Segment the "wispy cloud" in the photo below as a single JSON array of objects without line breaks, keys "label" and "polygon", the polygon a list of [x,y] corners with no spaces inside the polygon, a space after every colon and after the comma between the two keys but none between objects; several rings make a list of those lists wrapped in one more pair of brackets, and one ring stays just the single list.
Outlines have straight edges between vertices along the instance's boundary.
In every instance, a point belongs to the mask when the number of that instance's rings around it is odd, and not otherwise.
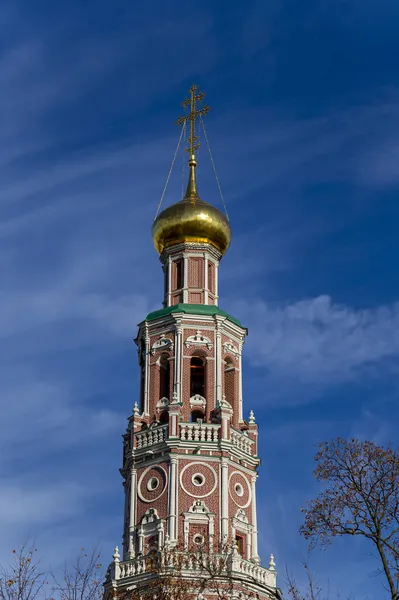
[{"label": "wispy cloud", "polygon": [[287,378],[297,382],[327,386],[348,381],[361,380],[368,376],[375,376],[379,371],[384,372],[387,367],[398,364],[399,352],[399,305],[382,306],[377,308],[355,309],[351,307],[334,303],[329,296],[320,296],[316,298],[296,302],[282,306],[270,304],[261,301],[237,305],[236,314],[246,314],[250,333],[247,349],[247,355],[252,364],[266,370],[272,377],[283,381]]}]

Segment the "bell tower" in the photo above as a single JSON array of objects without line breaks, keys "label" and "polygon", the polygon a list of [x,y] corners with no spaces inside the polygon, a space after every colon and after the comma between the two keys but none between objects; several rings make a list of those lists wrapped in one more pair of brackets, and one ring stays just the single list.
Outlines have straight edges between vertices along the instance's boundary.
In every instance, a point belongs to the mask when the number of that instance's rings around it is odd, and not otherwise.
[{"label": "bell tower", "polygon": [[[106,600],[127,590],[144,589],[147,577],[154,576],[146,569],[148,555],[160,556],[171,549],[186,556],[200,548],[212,557],[227,556],[225,573],[220,574],[231,582],[232,597],[268,599],[279,597],[274,560],[271,554],[268,568],[261,566],[258,550],[256,491],[258,456],[258,428],[252,411],[244,418],[242,392],[242,352],[247,330],[237,319],[220,309],[218,280],[219,264],[231,241],[231,232],[228,220],[220,211],[200,198],[197,186],[195,152],[200,144],[195,128],[196,121],[209,111],[208,107],[197,108],[205,96],[193,85],[188,99],[182,103],[188,112],[177,123],[190,126],[189,149],[189,182],[183,199],[163,210],[153,223],[152,235],[164,272],[163,308],[149,314],[139,325],[136,339],[141,385],[124,437],[122,474],[125,498],[122,550],[116,549],[105,583]],[[207,599],[215,596],[204,588],[200,593],[186,597]],[[181,571],[181,577],[194,580],[193,565]]]}]

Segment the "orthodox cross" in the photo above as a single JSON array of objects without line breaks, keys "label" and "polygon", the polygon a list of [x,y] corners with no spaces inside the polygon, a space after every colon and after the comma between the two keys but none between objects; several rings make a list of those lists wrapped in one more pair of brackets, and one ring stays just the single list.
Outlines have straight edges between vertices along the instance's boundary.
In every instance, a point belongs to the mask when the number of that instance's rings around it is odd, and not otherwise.
[{"label": "orthodox cross", "polygon": [[195,126],[196,120],[209,112],[210,108],[208,105],[198,109],[196,107],[197,102],[201,102],[205,96],[205,93],[199,91],[199,87],[193,84],[189,91],[190,96],[181,103],[182,108],[188,108],[190,112],[186,116],[181,116],[176,120],[177,124],[182,125],[189,121],[190,125],[190,135],[188,139],[189,147],[185,149],[192,157],[200,146],[199,137],[195,135]]}]

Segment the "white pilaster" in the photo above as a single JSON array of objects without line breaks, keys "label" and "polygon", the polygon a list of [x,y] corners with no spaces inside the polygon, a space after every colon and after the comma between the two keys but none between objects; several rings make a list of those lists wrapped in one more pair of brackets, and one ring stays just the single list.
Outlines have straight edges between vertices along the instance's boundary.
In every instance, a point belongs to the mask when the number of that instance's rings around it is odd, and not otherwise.
[{"label": "white pilaster", "polygon": [[145,364],[144,369],[145,367],[144,376],[144,413],[149,415],[149,400],[150,366],[149,367],[150,359],[150,340],[148,328],[148,324],[146,322],[145,327]]},{"label": "white pilaster", "polygon": [[204,256],[204,304],[209,304],[209,290],[208,271],[208,258],[206,254]]},{"label": "white pilaster", "polygon": [[177,402],[182,402],[181,385],[182,361],[183,348],[182,341],[182,329],[181,324],[177,324],[175,329],[176,333],[175,348],[175,372],[174,374],[175,390],[177,397]]},{"label": "white pilaster", "polygon": [[169,511],[168,530],[168,534],[170,542],[175,543],[176,541],[176,517],[177,495],[177,459],[171,456],[170,463],[169,486]]},{"label": "white pilaster", "polygon": [[220,263],[215,263],[215,304],[217,307],[219,298],[218,291],[219,286],[218,282],[219,264]]},{"label": "white pilaster", "polygon": [[183,303],[188,303],[188,258],[185,254],[184,258],[183,277]]},{"label": "white pilaster", "polygon": [[215,357],[215,399],[216,405],[220,405],[222,398],[222,339],[220,323],[217,319],[216,321],[216,329],[215,334],[216,338]]},{"label": "white pilaster", "polygon": [[171,306],[171,297],[172,277],[172,261],[171,256],[168,256],[168,268],[167,266],[168,272],[168,279],[167,284],[168,288],[167,289],[167,307]]},{"label": "white pilaster", "polygon": [[251,488],[252,494],[252,527],[253,525],[252,534],[252,545],[251,543],[252,559],[258,561],[259,561],[258,550],[258,542],[257,519],[256,494],[256,483],[257,475],[252,475],[252,484]]},{"label": "white pilaster", "polygon": [[242,342],[240,342],[239,349],[239,361],[238,359],[239,365],[239,387],[238,391],[239,395],[239,422],[243,421],[243,408],[242,387]]},{"label": "white pilaster", "polygon": [[137,486],[137,473],[136,469],[132,468],[130,476],[130,504],[129,527],[129,545],[128,550],[129,554],[129,558],[134,558],[134,536],[136,520],[136,508]]},{"label": "white pilaster", "polygon": [[227,459],[223,458],[221,460],[221,541],[223,545],[227,543],[228,539],[228,526],[229,522],[228,507],[228,466]]}]

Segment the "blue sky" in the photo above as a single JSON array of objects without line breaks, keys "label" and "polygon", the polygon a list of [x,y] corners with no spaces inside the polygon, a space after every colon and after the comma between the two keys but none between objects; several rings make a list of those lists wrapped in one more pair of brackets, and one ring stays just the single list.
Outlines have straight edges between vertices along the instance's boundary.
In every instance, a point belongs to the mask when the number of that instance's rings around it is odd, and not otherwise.
[{"label": "blue sky", "polygon": [[[162,273],[149,231],[179,134],[174,123],[191,82],[199,83],[213,108],[206,125],[233,228],[233,244],[221,264],[221,304],[250,328],[245,350],[244,407],[254,410],[261,429],[262,467],[259,480],[260,542],[264,563],[274,551],[282,585],[285,563],[295,571],[307,548],[299,537],[300,505],[318,491],[311,475],[316,442],[336,435],[365,437],[381,443],[398,442],[399,319],[397,238],[399,174],[399,4],[385,0],[230,2],[105,2],[3,1],[0,10],[0,236],[3,248],[0,254],[0,367],[2,418],[0,422],[0,559],[30,531],[47,561],[58,562],[97,541],[109,558],[122,529],[121,434],[138,392],[136,352],[132,342],[137,324],[149,310],[161,307]],[[350,539],[311,559],[321,580],[353,598],[382,598],[384,593],[367,548]],[[198,158],[201,197],[220,206],[218,192],[204,148]],[[167,188],[166,205],[181,198],[180,165]]]}]

